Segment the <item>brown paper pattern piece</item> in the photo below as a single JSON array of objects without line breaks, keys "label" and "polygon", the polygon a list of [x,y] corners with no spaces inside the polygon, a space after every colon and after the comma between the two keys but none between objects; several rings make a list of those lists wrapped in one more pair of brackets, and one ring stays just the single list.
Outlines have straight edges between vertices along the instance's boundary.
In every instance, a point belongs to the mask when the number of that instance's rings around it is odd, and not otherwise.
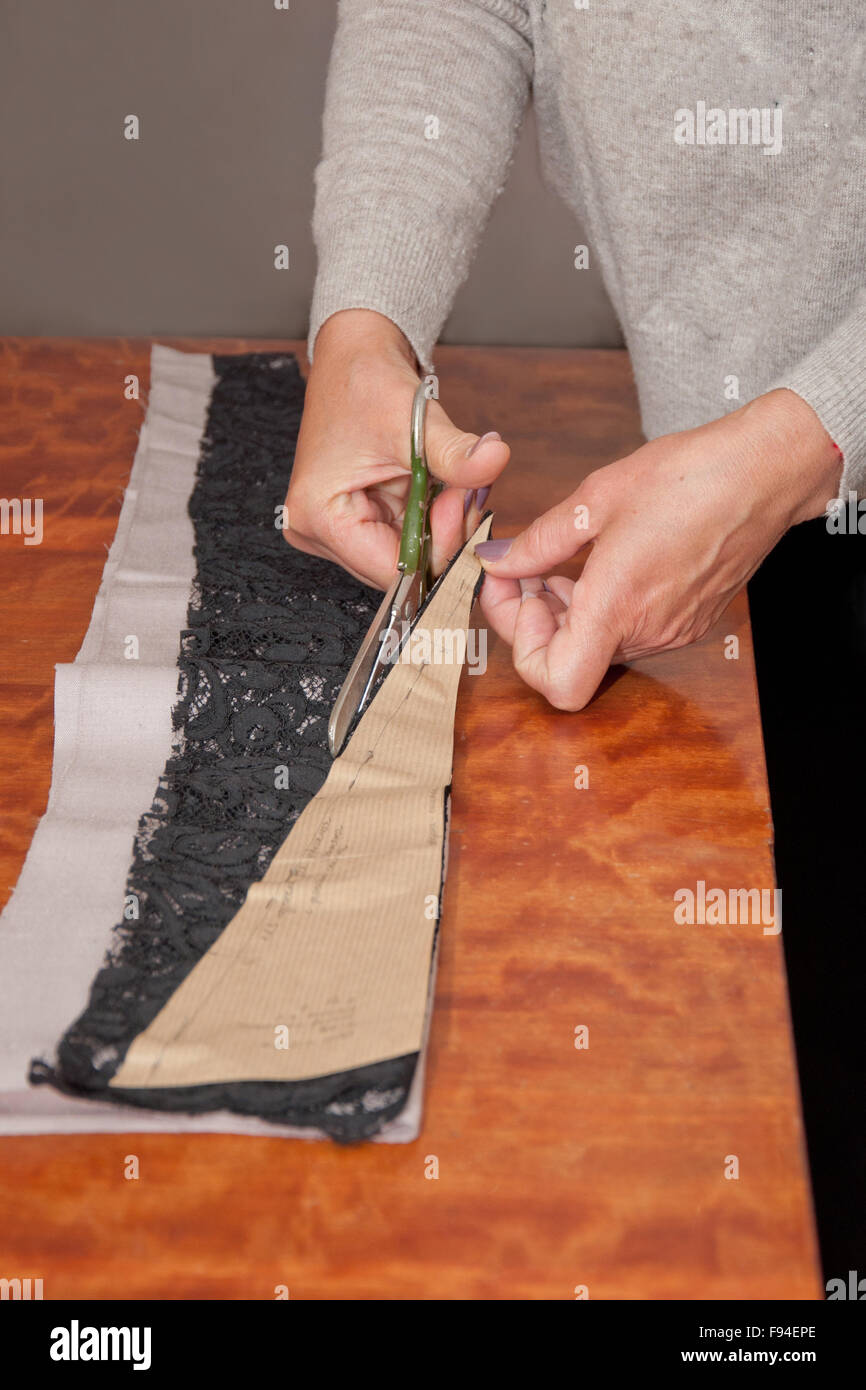
[{"label": "brown paper pattern piece", "polygon": [[[250,887],[243,906],[158,1014],[133,1043],[110,1085],[128,1089],[251,1080],[293,1081],[325,1075],[420,1050],[428,1001],[436,912],[442,888],[448,787],[451,779],[454,713],[461,668],[457,661],[394,664],[316,797],[307,805],[263,878]],[[491,518],[485,518],[437,587],[412,633],[413,647],[427,630],[433,652],[437,633],[467,629],[480,568],[473,546],[488,536]]]}]

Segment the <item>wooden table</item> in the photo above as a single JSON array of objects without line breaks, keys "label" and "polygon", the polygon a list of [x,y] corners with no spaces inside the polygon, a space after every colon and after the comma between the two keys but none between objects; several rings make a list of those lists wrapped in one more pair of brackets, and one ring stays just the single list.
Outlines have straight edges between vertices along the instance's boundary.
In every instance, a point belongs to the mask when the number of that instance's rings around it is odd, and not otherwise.
[{"label": "wooden table", "polygon": [[[821,1297],[780,939],[754,926],[676,926],[673,895],[679,887],[772,887],[772,835],[746,601],[742,595],[700,645],[632,665],[581,714],[557,713],[515,679],[505,645],[492,640],[486,678],[464,677],[457,714],[451,847],[423,1133],[412,1145],[359,1147],[218,1136],[24,1137],[0,1141],[0,1225],[3,1266],[44,1278],[45,1298],[272,1298],[279,1283],[296,1299],[573,1298],[579,1285],[594,1299],[811,1298]],[[25,549],[21,537],[0,536],[2,823],[0,902],[16,879],[50,784],[53,664],[73,660],[86,629],[141,423],[141,406],[124,398],[124,376],[148,377],[148,343],[139,340],[2,341],[2,493],[45,499],[45,542]],[[498,428],[515,450],[507,478],[493,489],[497,534],[509,533],[570,491],[581,474],[637,446],[641,437],[627,359],[623,352],[451,349],[439,352],[442,399],[464,429]],[[231,352],[302,345],[238,340],[164,340],[186,350]],[[123,1180],[124,1157],[139,1155],[140,1181]],[[739,660],[724,659],[726,635],[739,636]],[[575,789],[576,766],[589,769],[589,789]],[[574,1047],[579,1026],[589,1027],[589,1049]],[[739,1178],[724,1177],[730,1154],[739,1160]],[[439,1179],[424,1177],[435,1154]]]}]

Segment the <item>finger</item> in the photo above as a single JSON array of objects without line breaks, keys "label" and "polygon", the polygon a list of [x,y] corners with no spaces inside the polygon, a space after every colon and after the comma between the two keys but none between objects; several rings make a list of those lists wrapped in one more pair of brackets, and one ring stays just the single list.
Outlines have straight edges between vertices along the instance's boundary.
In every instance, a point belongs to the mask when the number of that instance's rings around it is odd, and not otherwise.
[{"label": "finger", "polygon": [[364,492],[338,495],[327,512],[325,542],[332,558],[364,582],[383,590],[393,581],[399,556],[401,524],[399,516],[392,521],[383,518],[383,513]]},{"label": "finger", "polygon": [[489,485],[478,489],[445,488],[433,502],[430,509],[431,545],[431,564],[435,576],[442,573],[455,553],[472,535],[478,526],[491,491]]},{"label": "finger", "polygon": [[516,618],[521,602],[521,591],[517,580],[501,580],[489,575],[484,578],[480,595],[481,609],[486,621],[492,630],[510,645],[513,640]]},{"label": "finger", "polygon": [[439,403],[430,400],[425,425],[425,443],[428,467],[433,475],[453,487],[470,488],[491,485],[505,467],[510,457],[510,448],[495,431],[489,431],[480,437],[460,430],[453,424]]},{"label": "finger", "polygon": [[547,578],[546,582],[548,589],[566,608],[570,605],[575,585],[575,581],[563,576],[554,575]]},{"label": "finger", "polygon": [[460,488],[445,488],[434,500],[430,509],[431,544],[430,551],[432,572],[436,577],[443,572],[452,557],[464,541],[464,509],[465,491]]},{"label": "finger", "polygon": [[527,593],[537,596],[544,603],[560,625],[565,621],[568,605],[547,587],[545,582],[536,578],[525,580],[501,580],[491,575],[485,575],[480,598],[482,611],[489,624],[497,634],[510,644],[513,642],[515,624],[518,611]]},{"label": "finger", "polygon": [[491,486],[485,486],[477,489],[467,488],[464,493],[464,514],[463,535],[464,541],[469,540],[477,528],[486,509],[491,492]]},{"label": "finger", "polygon": [[532,577],[527,579],[522,578],[518,580],[521,596],[521,601],[528,595],[541,596],[545,591],[545,585],[543,580],[539,577]]},{"label": "finger", "polygon": [[547,693],[546,671],[544,665],[545,655],[560,629],[554,615],[538,595],[524,588],[515,617],[512,638],[512,658],[515,669],[524,681],[543,694]]},{"label": "finger", "polygon": [[558,709],[575,711],[583,708],[598,688],[620,644],[619,635],[604,606],[595,600],[595,591],[583,579],[575,585],[566,621],[561,627],[546,606],[534,597],[522,603],[514,624],[513,661],[518,674],[533,688],[539,691]]},{"label": "finger", "polygon": [[561,626],[565,622],[568,605],[560,600],[549,587],[547,582],[535,577],[518,581],[521,593],[521,602],[525,601],[528,594],[538,598],[544,603],[557,620],[557,624]]},{"label": "finger", "polygon": [[515,538],[485,542],[476,547],[476,554],[487,571],[500,577],[523,577],[543,575],[553,566],[572,557],[596,535],[591,520],[584,512],[578,513],[572,496],[546,512]]}]

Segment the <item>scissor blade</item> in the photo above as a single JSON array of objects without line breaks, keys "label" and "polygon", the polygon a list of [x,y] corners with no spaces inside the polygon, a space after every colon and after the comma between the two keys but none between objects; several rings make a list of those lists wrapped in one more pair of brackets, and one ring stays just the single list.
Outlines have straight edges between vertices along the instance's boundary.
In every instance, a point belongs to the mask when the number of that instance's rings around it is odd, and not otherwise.
[{"label": "scissor blade", "polygon": [[390,624],[391,612],[397,592],[403,576],[398,574],[391,586],[386,592],[371,626],[360,647],[333,707],[328,726],[329,749],[334,757],[339,752],[367,685],[380,651],[382,633]]},{"label": "scissor blade", "polygon": [[328,728],[329,747],[333,757],[339,753],[355,714],[364,708],[381,665],[380,656],[385,660],[393,659],[394,648],[386,639],[395,630],[402,641],[401,624],[411,622],[415,617],[419,604],[420,579],[418,575],[399,573],[386,593],[374,620],[357,654],[333,707]]}]

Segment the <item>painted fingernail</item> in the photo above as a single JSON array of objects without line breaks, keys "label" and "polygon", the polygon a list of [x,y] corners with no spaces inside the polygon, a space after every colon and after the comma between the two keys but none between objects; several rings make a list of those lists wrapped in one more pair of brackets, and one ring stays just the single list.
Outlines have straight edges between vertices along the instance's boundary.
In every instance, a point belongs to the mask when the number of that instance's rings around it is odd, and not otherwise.
[{"label": "painted fingernail", "polygon": [[493,561],[498,561],[504,558],[510,549],[512,543],[511,539],[496,539],[483,542],[475,546],[474,552],[479,559]]},{"label": "painted fingernail", "polygon": [[496,431],[489,431],[484,434],[467,450],[466,457],[471,457],[478,448],[483,444],[491,440],[501,441],[501,435]]},{"label": "painted fingernail", "polygon": [[483,510],[483,508],[490,494],[491,489],[490,485],[477,490],[476,497],[476,505],[479,511]]},{"label": "painted fingernail", "polygon": [[467,489],[464,501],[464,518],[467,516],[472,504],[473,499],[475,495],[475,489]]}]

